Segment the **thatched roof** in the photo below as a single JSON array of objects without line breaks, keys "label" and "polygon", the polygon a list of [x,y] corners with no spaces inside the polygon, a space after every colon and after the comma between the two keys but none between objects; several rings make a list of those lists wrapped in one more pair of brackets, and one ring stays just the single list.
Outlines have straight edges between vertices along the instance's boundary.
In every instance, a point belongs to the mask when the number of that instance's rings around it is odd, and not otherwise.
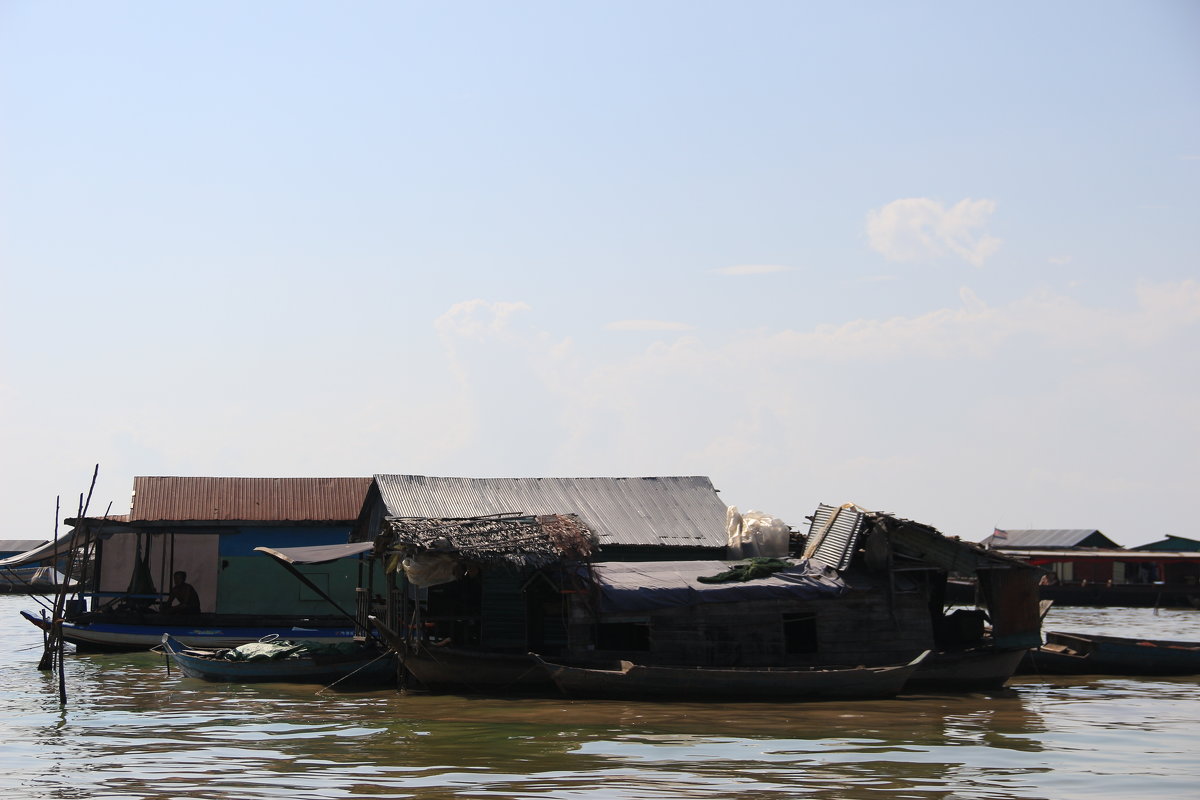
[{"label": "thatched roof", "polygon": [[387,549],[403,551],[453,553],[463,559],[484,564],[506,564],[514,566],[541,566],[566,560],[584,560],[590,557],[597,543],[596,535],[574,514],[550,514],[546,515],[510,515],[451,519],[443,518],[387,518],[383,544]]}]

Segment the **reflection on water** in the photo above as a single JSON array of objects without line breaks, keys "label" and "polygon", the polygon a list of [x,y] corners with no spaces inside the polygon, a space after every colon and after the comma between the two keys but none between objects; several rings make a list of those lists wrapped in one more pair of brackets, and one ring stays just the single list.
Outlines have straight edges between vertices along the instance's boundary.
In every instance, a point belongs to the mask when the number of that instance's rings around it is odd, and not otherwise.
[{"label": "reflection on water", "polygon": [[[155,654],[68,656],[68,707],[59,708],[56,680],[36,670],[40,634],[15,614],[30,601],[3,596],[0,600],[0,629],[9,645],[0,679],[0,786],[29,798],[521,797],[581,800],[620,798],[748,798],[802,796],[816,798],[1105,798],[1194,796],[1200,683],[1195,679],[1022,678],[1013,688],[985,694],[908,696],[884,701],[791,704],[737,704],[590,702],[543,698],[505,699],[374,692],[344,693],[297,685],[212,685],[168,673]],[[1048,627],[1085,630],[1092,617],[1173,638],[1199,638],[1200,614],[1178,617],[1138,610],[1070,611]]]}]

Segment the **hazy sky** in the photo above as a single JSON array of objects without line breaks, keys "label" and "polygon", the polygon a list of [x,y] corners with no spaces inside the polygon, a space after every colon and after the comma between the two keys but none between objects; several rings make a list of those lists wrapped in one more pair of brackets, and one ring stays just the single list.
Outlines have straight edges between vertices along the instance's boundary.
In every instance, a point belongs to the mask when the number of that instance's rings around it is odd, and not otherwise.
[{"label": "hazy sky", "polygon": [[93,511],[127,511],[133,475],[366,476],[378,472],[478,476],[710,475],[727,503],[774,514],[798,528],[819,502],[859,502],[977,541],[999,528],[1098,528],[1126,546],[1172,534],[1200,538],[1190,519],[1200,465],[1200,3],[1180,1],[1012,3],[620,2],[2,2],[0,6],[0,385],[2,538],[50,537],[57,494],[71,515],[96,463],[101,465]]}]

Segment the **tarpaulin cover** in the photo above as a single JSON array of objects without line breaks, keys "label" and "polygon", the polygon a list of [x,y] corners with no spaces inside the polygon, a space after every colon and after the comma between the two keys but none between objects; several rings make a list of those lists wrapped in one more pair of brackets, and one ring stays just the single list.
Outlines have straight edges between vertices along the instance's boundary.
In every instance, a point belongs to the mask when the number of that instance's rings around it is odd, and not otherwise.
[{"label": "tarpaulin cover", "polygon": [[713,576],[729,571],[737,562],[713,561],[684,561],[680,562],[618,562],[595,564],[593,570],[600,594],[600,612],[626,612],[703,603],[724,603],[745,600],[792,599],[813,599],[821,597],[835,597],[846,591],[846,585],[835,571],[810,561],[800,561],[765,578],[735,583],[701,583],[698,578]]},{"label": "tarpaulin cover", "polygon": [[76,530],[54,541],[49,541],[25,553],[14,555],[0,560],[0,567],[17,567],[31,564],[59,557],[63,555],[86,540],[85,532]]},{"label": "tarpaulin cover", "polygon": [[294,564],[321,564],[352,556],[359,555],[368,551],[374,547],[372,542],[332,544],[290,548],[273,548],[262,546],[254,548],[256,551],[265,553],[282,562]]}]

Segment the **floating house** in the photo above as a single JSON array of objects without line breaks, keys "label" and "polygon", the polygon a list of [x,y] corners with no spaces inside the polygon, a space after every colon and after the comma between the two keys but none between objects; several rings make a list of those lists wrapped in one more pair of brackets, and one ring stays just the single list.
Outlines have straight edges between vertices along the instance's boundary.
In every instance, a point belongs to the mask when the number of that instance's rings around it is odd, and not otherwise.
[{"label": "floating house", "polygon": [[[422,624],[434,635],[474,647],[524,653],[562,635],[562,593],[560,579],[542,571],[550,561],[635,561],[722,558],[726,552],[725,506],[708,477],[472,478],[376,474],[351,537],[354,541],[391,543],[394,548],[408,548],[410,564],[403,580],[421,587]],[[585,553],[575,545],[561,552],[543,547],[541,517],[569,515],[593,542]],[[430,583],[415,574],[416,558],[431,558],[440,554],[463,564],[464,580]],[[440,532],[424,540],[417,532]]]},{"label": "floating house", "polygon": [[[591,570],[592,595],[571,604],[573,652],[590,651],[607,658],[627,658],[633,649],[639,663],[725,667],[826,667],[836,665],[884,665],[904,663],[927,649],[934,654],[917,672],[916,683],[933,683],[942,687],[981,688],[1000,686],[1014,671],[1024,650],[1041,642],[1036,585],[1038,572],[1014,559],[944,536],[930,526],[849,505],[821,505],[810,519],[809,532],[797,540],[791,559],[742,562],[679,562],[671,564],[597,564]],[[982,588],[984,611],[945,611],[946,584],[951,573],[973,575]]]},{"label": "floating house", "polygon": [[[344,562],[310,568],[307,583],[298,583],[271,560],[254,551],[259,546],[313,546],[346,542],[371,482],[370,478],[282,478],[136,477],[129,515],[67,520],[73,529],[54,546],[61,551],[73,551],[79,585],[63,609],[68,626],[66,640],[85,647],[124,649],[153,646],[167,627],[187,644],[209,643],[202,632],[211,630],[222,641],[247,641],[268,632],[288,631],[299,623],[313,627],[341,629],[338,635],[348,635],[348,622],[330,598],[337,595],[351,596],[363,579],[354,563]],[[166,606],[176,573],[182,572],[195,592],[200,608],[174,613]]]},{"label": "floating house", "polygon": [[[806,535],[786,535],[782,558],[740,561],[734,553],[742,539],[736,519],[707,478],[476,479],[377,474],[351,537],[357,543],[313,555],[318,558],[369,552],[389,563],[387,587],[367,586],[364,594],[389,598],[374,620],[403,649],[409,670],[426,684],[492,687],[522,685],[538,679],[529,651],[578,660],[634,659],[645,663],[696,666],[790,667],[906,663],[925,650],[939,649],[942,659],[930,659],[928,677],[945,686],[996,686],[1012,674],[1024,649],[1040,644],[1037,580],[1041,572],[1014,558],[945,536],[928,526],[852,506],[820,506]],[[951,573],[976,577],[986,611],[945,612],[946,584]],[[275,554],[304,564],[303,553]]]},{"label": "floating house", "polygon": [[[105,529],[104,521],[86,521],[101,532],[94,559],[93,608],[115,599],[137,602],[127,596],[132,586],[136,593],[164,596],[169,591],[174,573],[183,570],[200,598],[200,612],[217,614],[326,615],[336,613],[327,602],[296,582],[253,549],[259,546],[306,546],[346,542],[370,481],[364,478],[261,478],[139,477],[134,479],[133,498],[127,523]],[[357,573],[315,569],[309,577],[328,592],[347,593],[358,581]]]}]

